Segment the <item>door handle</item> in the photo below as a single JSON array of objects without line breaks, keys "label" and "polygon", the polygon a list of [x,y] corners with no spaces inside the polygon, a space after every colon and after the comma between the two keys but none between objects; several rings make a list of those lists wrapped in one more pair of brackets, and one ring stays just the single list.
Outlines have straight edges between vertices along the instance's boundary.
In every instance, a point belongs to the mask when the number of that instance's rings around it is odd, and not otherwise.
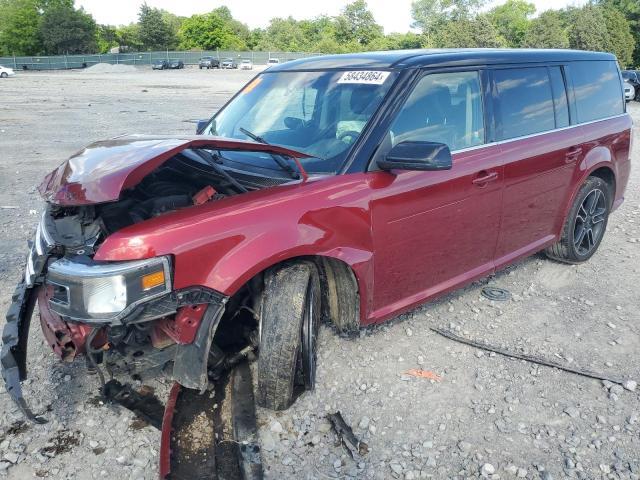
[{"label": "door handle", "polygon": [[582,147],[573,147],[566,152],[565,157],[567,163],[570,163],[576,160],[578,156],[582,153]]},{"label": "door handle", "polygon": [[475,185],[480,186],[484,186],[488,183],[494,181],[498,179],[498,172],[493,171],[489,173],[485,172],[480,172],[479,176],[473,179],[472,182]]}]

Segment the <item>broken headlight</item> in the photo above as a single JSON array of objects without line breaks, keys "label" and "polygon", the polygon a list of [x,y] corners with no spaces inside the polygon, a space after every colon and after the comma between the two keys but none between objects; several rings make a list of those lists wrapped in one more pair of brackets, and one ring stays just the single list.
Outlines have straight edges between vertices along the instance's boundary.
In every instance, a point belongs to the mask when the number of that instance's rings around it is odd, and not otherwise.
[{"label": "broken headlight", "polygon": [[49,302],[50,310],[68,319],[90,323],[118,323],[138,306],[171,291],[171,282],[170,261],[168,257],[160,257],[137,261],[106,263],[97,263],[85,257],[83,261],[64,258],[52,262],[48,268],[46,283],[52,290]]}]

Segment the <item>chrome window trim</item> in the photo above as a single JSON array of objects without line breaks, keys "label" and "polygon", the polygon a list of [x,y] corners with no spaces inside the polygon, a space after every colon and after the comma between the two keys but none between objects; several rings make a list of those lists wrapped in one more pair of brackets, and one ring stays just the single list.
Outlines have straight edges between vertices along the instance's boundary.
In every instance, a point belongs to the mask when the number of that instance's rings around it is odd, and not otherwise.
[{"label": "chrome window trim", "polygon": [[595,120],[575,124],[550,130],[512,138],[503,140],[490,142],[479,145],[451,151],[452,154],[462,153],[479,149],[495,145],[500,145],[516,141],[535,137],[555,132],[567,130],[582,126],[610,120],[630,115],[626,112],[620,114]]},{"label": "chrome window trim", "polygon": [[55,244],[54,240],[51,236],[46,227],[45,218],[46,220],[47,215],[47,211],[45,210],[42,215],[41,220],[39,225],[41,234],[48,248],[52,248]]}]

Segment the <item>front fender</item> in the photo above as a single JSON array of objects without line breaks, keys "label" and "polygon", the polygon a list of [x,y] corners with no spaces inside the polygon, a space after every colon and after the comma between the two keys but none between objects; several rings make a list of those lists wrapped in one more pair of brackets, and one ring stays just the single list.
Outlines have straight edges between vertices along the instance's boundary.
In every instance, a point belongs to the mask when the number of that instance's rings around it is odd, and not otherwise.
[{"label": "front fender", "polygon": [[256,274],[277,263],[296,257],[318,255],[340,259],[352,268],[359,283],[363,301],[371,290],[373,249],[369,205],[370,179],[363,173],[324,178],[315,181],[272,188],[231,197],[215,202],[174,212],[124,229],[108,237],[98,250],[95,259],[113,261],[131,260],[159,255],[172,255],[174,259],[174,288],[202,285],[230,296]]}]

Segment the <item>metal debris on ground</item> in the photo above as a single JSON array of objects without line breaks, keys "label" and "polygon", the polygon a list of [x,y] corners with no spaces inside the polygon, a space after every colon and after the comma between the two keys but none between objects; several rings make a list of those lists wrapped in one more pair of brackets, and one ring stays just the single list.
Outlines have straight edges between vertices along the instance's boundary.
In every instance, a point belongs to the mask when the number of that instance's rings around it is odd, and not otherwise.
[{"label": "metal debris on ground", "polygon": [[353,460],[354,455],[361,456],[365,455],[369,452],[369,448],[367,444],[361,441],[356,437],[351,428],[345,421],[339,410],[337,412],[327,415],[328,420],[329,420],[341,443],[347,451]]},{"label": "metal debris on ground", "polygon": [[623,385],[626,381],[620,377],[610,376],[584,369],[572,368],[562,364],[549,360],[531,355],[514,353],[502,348],[467,339],[448,330],[432,327],[431,330],[448,339],[464,344],[499,354],[507,357],[519,359],[549,367],[555,368],[582,376],[602,380],[606,380],[618,384]]},{"label": "metal debris on ground", "polygon": [[497,287],[487,286],[482,288],[481,293],[484,297],[490,300],[499,301],[506,301],[511,298],[511,294],[508,290]]},{"label": "metal debris on ground", "polygon": [[102,393],[107,400],[116,403],[133,412],[136,416],[157,429],[161,429],[165,406],[158,398],[150,387],[144,385],[138,392],[129,384],[123,384],[116,380],[111,380],[106,383]]},{"label": "metal debris on ground", "polygon": [[418,369],[410,369],[402,373],[406,375],[432,380],[438,382],[442,381],[442,377],[434,372],[426,370]]}]

